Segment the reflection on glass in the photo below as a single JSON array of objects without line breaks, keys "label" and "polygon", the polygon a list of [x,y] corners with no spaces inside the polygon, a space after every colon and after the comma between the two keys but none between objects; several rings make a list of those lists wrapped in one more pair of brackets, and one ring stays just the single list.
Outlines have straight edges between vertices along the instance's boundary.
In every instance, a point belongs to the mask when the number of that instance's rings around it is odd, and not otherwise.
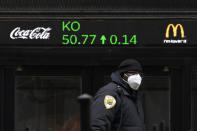
[{"label": "reflection on glass", "polygon": [[15,93],[15,131],[80,131],[79,118],[79,110],[78,103],[76,99],[80,92],[80,83],[81,81],[79,76],[16,76]]}]

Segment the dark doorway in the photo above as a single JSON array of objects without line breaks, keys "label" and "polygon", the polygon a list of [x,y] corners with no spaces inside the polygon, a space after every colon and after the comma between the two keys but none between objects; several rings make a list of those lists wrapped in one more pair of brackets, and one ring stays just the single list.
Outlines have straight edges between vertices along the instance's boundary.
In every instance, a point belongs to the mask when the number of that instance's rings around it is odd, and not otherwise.
[{"label": "dark doorway", "polygon": [[[115,70],[115,66],[38,66],[20,66],[16,67],[8,68],[2,70],[2,81],[3,99],[1,99],[4,107],[2,108],[4,112],[3,117],[4,127],[6,131],[11,129],[17,131],[23,130],[28,131],[40,131],[44,130],[51,131],[61,131],[66,129],[69,131],[78,131],[79,127],[79,106],[76,99],[78,95],[85,92],[94,95],[97,90],[106,84],[111,81],[110,74]],[[166,131],[178,129],[183,127],[190,128],[186,126],[192,123],[183,124],[189,120],[190,118],[190,113],[184,103],[188,103],[190,96],[184,94],[186,93],[190,94],[187,85],[188,81],[185,79],[187,72],[184,67],[174,68],[170,66],[155,66],[144,66],[144,72],[145,76],[142,85],[140,89],[145,113],[145,120],[147,128],[147,131],[152,131],[154,128],[159,130],[161,123]],[[177,127],[181,123],[183,125]],[[184,131],[184,129],[180,129],[180,131]]]}]

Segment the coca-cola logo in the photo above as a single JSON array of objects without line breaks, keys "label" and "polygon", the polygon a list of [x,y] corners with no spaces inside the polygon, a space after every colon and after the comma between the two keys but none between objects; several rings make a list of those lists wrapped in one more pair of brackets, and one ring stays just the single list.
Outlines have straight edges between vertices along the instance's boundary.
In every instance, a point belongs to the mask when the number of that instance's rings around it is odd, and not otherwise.
[{"label": "coca-cola logo", "polygon": [[51,28],[49,27],[46,28],[42,27],[38,27],[31,30],[23,30],[19,27],[17,27],[11,31],[10,36],[11,39],[49,39],[50,35]]}]

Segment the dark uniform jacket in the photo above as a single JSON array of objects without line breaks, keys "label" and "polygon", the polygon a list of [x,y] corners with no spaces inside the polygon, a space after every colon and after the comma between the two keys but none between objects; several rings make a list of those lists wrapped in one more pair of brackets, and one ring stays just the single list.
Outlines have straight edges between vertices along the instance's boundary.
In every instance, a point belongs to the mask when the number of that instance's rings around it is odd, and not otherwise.
[{"label": "dark uniform jacket", "polygon": [[[119,72],[117,71],[112,73],[111,78],[112,78],[112,82],[101,88],[96,94],[94,98],[94,102],[93,102],[91,110],[92,110],[91,115],[91,125],[92,131],[145,131],[144,116],[141,103],[136,91],[128,90],[130,89],[128,84],[124,81],[122,79]],[[114,102],[109,100],[109,103],[105,103],[105,99],[107,95],[110,100],[111,97],[113,101],[114,99]],[[107,109],[106,104],[111,108]]]}]

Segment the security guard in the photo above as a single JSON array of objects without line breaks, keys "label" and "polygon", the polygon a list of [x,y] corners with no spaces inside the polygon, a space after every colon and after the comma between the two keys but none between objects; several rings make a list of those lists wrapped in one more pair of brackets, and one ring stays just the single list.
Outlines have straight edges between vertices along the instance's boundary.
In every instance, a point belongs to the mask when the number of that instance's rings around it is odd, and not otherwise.
[{"label": "security guard", "polygon": [[142,67],[139,62],[133,59],[128,59],[124,61],[119,65],[117,70],[111,74],[112,82],[111,82],[100,89],[99,90],[96,94],[94,98],[94,101],[91,108],[91,125],[92,131],[145,131],[144,116],[142,106],[139,97],[138,93],[138,89],[141,83],[142,79]]}]

